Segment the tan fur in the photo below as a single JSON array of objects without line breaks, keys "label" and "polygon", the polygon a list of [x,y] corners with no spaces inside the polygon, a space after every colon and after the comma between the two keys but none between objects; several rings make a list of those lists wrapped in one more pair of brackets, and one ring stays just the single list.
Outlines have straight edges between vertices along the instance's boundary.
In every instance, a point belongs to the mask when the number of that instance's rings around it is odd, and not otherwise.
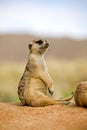
[{"label": "tan fur", "polygon": [[[63,99],[59,100],[54,100],[48,97],[48,90],[51,95],[53,94],[53,82],[48,72],[46,64],[44,58],[44,54],[46,51],[49,45],[46,41],[39,40],[39,41],[39,43],[38,43],[38,41],[33,41],[30,45],[29,43],[30,54],[28,62],[26,66],[25,71],[19,83],[18,90],[18,94],[19,98],[21,101],[23,105],[38,106],[44,106],[60,104],[69,103],[65,101],[68,101]],[[70,98],[66,98],[69,100],[73,97],[71,96]],[[40,43],[39,45],[40,42],[41,44]]]},{"label": "tan fur", "polygon": [[83,81],[85,82],[82,82],[77,86],[74,97],[75,101],[78,106],[87,107],[87,81]]}]

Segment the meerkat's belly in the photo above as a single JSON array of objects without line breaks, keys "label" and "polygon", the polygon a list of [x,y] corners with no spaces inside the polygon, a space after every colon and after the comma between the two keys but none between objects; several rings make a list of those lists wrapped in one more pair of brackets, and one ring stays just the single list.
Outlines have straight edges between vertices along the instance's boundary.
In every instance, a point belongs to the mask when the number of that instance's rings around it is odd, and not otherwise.
[{"label": "meerkat's belly", "polygon": [[34,95],[35,97],[35,93],[38,93],[36,92],[40,93],[39,92],[45,94],[46,96],[47,94],[47,86],[39,79],[35,78],[31,78],[31,80],[29,80],[29,82],[27,84],[25,92],[26,94],[24,95]]}]

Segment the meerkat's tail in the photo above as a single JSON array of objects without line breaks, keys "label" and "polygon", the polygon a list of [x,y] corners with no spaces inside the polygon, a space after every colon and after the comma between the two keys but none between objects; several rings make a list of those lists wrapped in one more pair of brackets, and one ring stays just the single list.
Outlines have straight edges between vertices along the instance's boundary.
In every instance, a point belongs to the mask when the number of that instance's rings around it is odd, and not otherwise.
[{"label": "meerkat's tail", "polygon": [[72,92],[70,96],[67,98],[62,99],[64,98],[62,98],[57,100],[58,101],[70,101],[74,96],[74,92]]}]

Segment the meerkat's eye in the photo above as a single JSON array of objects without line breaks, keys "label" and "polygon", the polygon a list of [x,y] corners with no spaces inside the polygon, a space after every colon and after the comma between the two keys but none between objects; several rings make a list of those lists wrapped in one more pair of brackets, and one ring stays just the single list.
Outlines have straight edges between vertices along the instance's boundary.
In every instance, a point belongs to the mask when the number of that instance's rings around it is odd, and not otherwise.
[{"label": "meerkat's eye", "polygon": [[43,44],[43,41],[42,40],[38,40],[37,42],[36,40],[36,44],[40,44],[39,45]]}]

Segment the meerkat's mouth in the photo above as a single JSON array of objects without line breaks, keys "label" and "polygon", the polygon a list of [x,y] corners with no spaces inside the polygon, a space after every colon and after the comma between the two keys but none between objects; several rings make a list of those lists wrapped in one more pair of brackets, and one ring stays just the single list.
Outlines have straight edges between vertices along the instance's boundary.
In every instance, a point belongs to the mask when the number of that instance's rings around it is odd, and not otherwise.
[{"label": "meerkat's mouth", "polygon": [[47,42],[46,44],[40,47],[40,49],[45,49],[49,47],[49,44]]}]

